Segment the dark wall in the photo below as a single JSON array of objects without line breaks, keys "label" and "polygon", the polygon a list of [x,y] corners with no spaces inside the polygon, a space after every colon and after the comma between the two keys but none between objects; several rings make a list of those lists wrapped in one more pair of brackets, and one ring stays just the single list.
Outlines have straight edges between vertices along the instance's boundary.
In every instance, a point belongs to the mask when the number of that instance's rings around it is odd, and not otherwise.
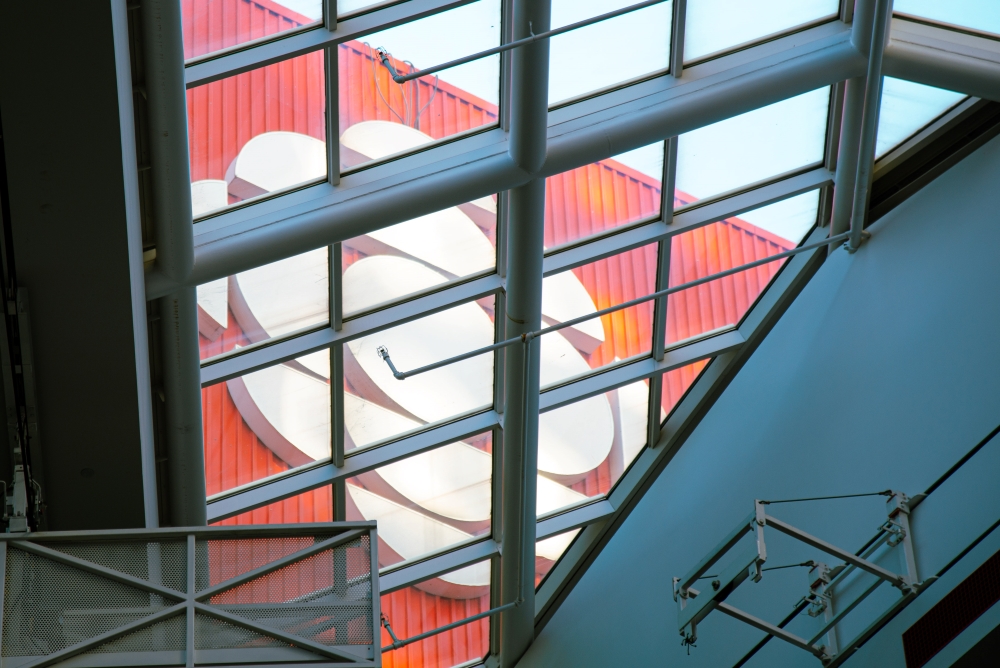
[{"label": "dark wall", "polygon": [[27,289],[31,309],[43,478],[49,530],[143,527],[138,398],[127,236],[126,204],[112,21],[112,1],[44,5],[26,2],[0,3],[0,115],[3,125],[14,251],[19,286]]}]

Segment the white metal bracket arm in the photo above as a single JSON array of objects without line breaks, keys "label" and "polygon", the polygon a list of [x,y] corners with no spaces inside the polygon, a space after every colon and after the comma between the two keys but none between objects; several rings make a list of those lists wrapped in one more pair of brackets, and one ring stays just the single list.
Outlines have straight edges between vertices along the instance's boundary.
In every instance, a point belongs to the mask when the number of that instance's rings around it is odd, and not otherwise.
[{"label": "white metal bracket arm", "polygon": [[[673,595],[678,607],[678,628],[684,645],[692,647],[697,640],[697,626],[713,609],[722,612],[816,656],[826,666],[833,667],[841,664],[863,643],[886,624],[935,578],[919,582],[913,550],[909,514],[915,503],[901,492],[889,490],[870,494],[788,500],[783,502],[876,495],[889,496],[886,521],[875,536],[857,553],[848,552],[767,514],[766,506],[773,502],[756,499],[753,512],[744,520],[683,578],[673,578]],[[823,616],[824,625],[809,641],[784,629],[785,622],[775,625],[726,603],[725,599],[748,578],[759,583],[767,556],[763,530],[768,526],[844,562],[831,569],[824,564],[807,562],[791,566],[810,566],[809,594],[796,606],[798,610],[809,608],[810,617]],[[839,651],[835,627],[885,581],[898,588],[903,596]],[[834,615],[835,588],[855,569],[874,576],[876,580],[859,595],[846,602],[837,601],[841,609]],[[902,545],[906,575],[897,574],[875,563],[870,557],[884,545],[889,549]],[[706,575],[709,569],[741,544],[742,548],[717,575]],[[712,578],[710,588],[704,590],[694,589],[697,580]],[[753,543],[744,539],[747,534],[755,534]]]}]

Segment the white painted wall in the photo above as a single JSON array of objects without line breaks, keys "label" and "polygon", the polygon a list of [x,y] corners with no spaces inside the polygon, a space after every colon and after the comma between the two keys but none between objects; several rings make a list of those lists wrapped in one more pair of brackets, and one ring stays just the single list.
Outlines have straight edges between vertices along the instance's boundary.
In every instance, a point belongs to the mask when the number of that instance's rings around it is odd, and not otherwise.
[{"label": "white painted wall", "polygon": [[[701,625],[698,645],[688,657],[679,642],[670,578],[684,574],[751,510],[752,499],[842,494],[895,488],[911,494],[923,491],[1000,422],[1000,140],[996,138],[877,223],[870,241],[853,257],[840,249],[831,256],[731,384],[556,613],[519,664],[524,668],[612,666],[667,666],[727,668],[740,658],[762,634],[716,612]],[[1000,495],[994,482],[1000,474],[997,438],[964,480],[955,482],[927,507],[923,544],[925,564],[938,568],[1000,514]],[[876,498],[771,506],[774,515],[852,551],[870,537],[885,517],[882,501]],[[728,602],[777,622],[805,592],[805,568],[769,572],[761,584],[745,583]],[[817,659],[774,640],[748,664],[752,666],[819,666]],[[819,555],[769,533],[769,565],[792,563]],[[881,662],[869,650],[846,665],[875,665]],[[886,652],[898,650],[898,640],[882,641]],[[974,509],[966,501],[978,498],[988,504]],[[806,633],[804,624],[789,630]]]}]

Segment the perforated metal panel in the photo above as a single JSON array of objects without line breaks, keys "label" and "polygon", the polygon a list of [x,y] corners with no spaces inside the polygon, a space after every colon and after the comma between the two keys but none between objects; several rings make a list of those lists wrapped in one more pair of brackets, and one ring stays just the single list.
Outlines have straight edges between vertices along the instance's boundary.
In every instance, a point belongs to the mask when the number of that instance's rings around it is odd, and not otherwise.
[{"label": "perforated metal panel", "polygon": [[379,617],[374,524],[365,522],[303,527],[229,527],[151,532],[100,532],[89,536],[52,533],[0,538],[0,563],[4,584],[1,654],[4,668],[30,665],[37,660],[72,659],[76,666],[136,665],[188,665],[188,654],[193,654],[193,664],[248,663],[263,666],[305,661],[311,666],[380,666],[377,627]]}]

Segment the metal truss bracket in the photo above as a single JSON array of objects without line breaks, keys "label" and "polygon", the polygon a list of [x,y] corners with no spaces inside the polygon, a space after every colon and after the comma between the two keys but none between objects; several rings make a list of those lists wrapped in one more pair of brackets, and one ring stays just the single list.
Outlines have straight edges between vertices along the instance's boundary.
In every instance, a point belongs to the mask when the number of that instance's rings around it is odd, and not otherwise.
[{"label": "metal truss bracket", "polygon": [[[693,647],[697,640],[697,626],[712,610],[717,610],[812,654],[829,668],[838,666],[914,599],[935,578],[919,581],[913,548],[909,514],[916,501],[897,491],[887,491],[887,519],[878,532],[858,554],[846,551],[771,516],[766,511],[769,501],[755,499],[754,510],[696,566],[684,576],[673,578],[673,596],[678,608],[678,628],[684,646]],[[768,526],[841,561],[838,565],[831,567],[824,563],[808,562],[797,566],[810,566],[807,593],[795,607],[814,618],[824,618],[823,627],[808,640],[783,629],[788,621],[775,625],[726,603],[727,597],[746,579],[760,582],[767,557],[764,530]],[[839,651],[836,633],[837,624],[885,581],[900,591],[901,597]],[[854,569],[875,576],[875,581],[851,601],[834,605],[836,588]],[[890,550],[902,545],[906,574],[893,573],[870,559],[883,544]],[[726,568],[714,575],[706,576],[707,572],[727,555],[731,557]],[[695,589],[695,582],[712,578],[708,588]],[[754,535],[754,542],[744,540],[748,533]]]}]

